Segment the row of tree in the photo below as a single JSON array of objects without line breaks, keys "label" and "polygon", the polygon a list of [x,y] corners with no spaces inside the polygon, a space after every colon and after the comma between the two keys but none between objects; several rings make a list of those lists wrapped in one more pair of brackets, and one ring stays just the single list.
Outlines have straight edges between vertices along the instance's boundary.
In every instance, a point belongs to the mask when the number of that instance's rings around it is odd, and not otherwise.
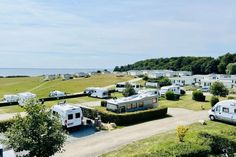
[{"label": "row of tree", "polygon": [[[118,72],[122,72],[130,70],[156,70],[167,69],[177,71],[192,71],[194,75],[195,74],[207,74],[214,73],[225,74],[226,72],[231,73],[236,73],[236,69],[236,65],[234,64],[235,68],[231,68],[233,66],[228,66],[230,63],[235,63],[236,61],[236,53],[228,53],[226,54],[215,59],[216,58],[210,57],[193,57],[187,56],[189,57],[174,57],[168,58],[150,59],[139,61],[133,64],[129,64],[124,66],[116,66],[114,70],[114,71]],[[235,69],[235,71],[232,71],[232,69]],[[229,68],[227,70],[227,65]]]}]

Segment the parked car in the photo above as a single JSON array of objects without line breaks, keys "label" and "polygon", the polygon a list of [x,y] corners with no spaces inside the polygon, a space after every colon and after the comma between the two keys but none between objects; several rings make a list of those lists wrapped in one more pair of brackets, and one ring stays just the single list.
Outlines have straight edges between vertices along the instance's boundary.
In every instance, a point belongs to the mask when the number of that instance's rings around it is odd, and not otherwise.
[{"label": "parked car", "polygon": [[228,122],[232,123],[236,123],[236,100],[224,100],[219,102],[210,110],[208,112],[210,120],[219,120]]}]

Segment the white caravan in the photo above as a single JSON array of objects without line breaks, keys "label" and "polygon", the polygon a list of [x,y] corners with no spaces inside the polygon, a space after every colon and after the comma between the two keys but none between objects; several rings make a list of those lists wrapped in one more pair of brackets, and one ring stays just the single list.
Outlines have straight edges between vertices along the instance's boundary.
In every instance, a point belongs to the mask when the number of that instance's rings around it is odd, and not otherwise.
[{"label": "white caravan", "polygon": [[53,114],[54,115],[58,115],[61,121],[62,126],[65,128],[69,128],[73,127],[80,126],[83,124],[83,114],[81,108],[78,106],[74,106],[64,103],[59,103],[59,104],[52,107],[51,110]]},{"label": "white caravan", "polygon": [[173,85],[171,86],[167,86],[161,87],[160,91],[159,91],[161,96],[164,96],[165,95],[167,91],[172,91],[175,93],[173,94],[180,95],[181,94],[181,90],[179,86],[175,86]]},{"label": "white caravan", "polygon": [[138,91],[138,94],[148,94],[159,95],[159,91],[156,89],[146,89]]},{"label": "white caravan", "polygon": [[209,117],[212,120],[219,120],[226,121],[232,123],[236,123],[236,100],[226,100],[224,101],[218,102],[212,109],[208,111]]},{"label": "white caravan", "polygon": [[3,102],[9,103],[18,102],[19,98],[18,95],[4,95],[3,100]]},{"label": "white caravan", "polygon": [[[127,83],[128,82],[124,82],[120,83],[117,83],[116,86],[116,91],[121,92],[123,92],[125,90],[125,86]],[[130,83],[133,87],[136,92],[136,93],[141,89],[141,85],[140,84]]]},{"label": "white caravan", "polygon": [[65,92],[57,91],[55,90],[50,92],[49,97],[62,97],[66,95]]},{"label": "white caravan", "polygon": [[85,89],[84,92],[85,94],[89,94],[90,95],[94,92],[96,87],[89,87]]},{"label": "white caravan", "polygon": [[36,94],[34,94],[30,92],[25,92],[23,93],[19,93],[17,94],[19,98],[18,101],[18,102],[20,106],[24,106],[26,102],[30,99],[32,99],[36,98]]},{"label": "white caravan", "polygon": [[90,96],[92,97],[101,98],[106,98],[110,97],[110,95],[108,89],[100,88],[94,88],[94,89]]}]

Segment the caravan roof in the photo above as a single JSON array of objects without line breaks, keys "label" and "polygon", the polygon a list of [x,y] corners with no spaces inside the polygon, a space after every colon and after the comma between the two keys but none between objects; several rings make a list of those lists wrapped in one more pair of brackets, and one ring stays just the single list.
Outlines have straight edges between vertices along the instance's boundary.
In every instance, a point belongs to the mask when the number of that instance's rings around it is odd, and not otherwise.
[{"label": "caravan roof", "polygon": [[30,92],[24,92],[22,93],[18,93],[18,96],[25,97],[31,97],[31,96],[35,97],[37,95]]},{"label": "caravan roof", "polygon": [[62,103],[58,103],[60,104],[53,106],[60,110],[65,111],[76,109],[81,108],[79,106],[75,106],[68,104]]}]

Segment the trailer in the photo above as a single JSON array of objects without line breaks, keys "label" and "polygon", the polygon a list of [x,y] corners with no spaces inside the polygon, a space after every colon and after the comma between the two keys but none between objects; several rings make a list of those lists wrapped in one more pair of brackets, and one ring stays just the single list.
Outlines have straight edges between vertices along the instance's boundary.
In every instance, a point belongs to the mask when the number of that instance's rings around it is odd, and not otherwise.
[{"label": "trailer", "polygon": [[224,100],[219,102],[210,110],[208,112],[210,120],[217,120],[224,121],[232,123],[236,123],[236,100]]},{"label": "trailer", "polygon": [[[121,92],[123,92],[125,90],[126,84],[129,82],[120,82],[122,83],[117,83],[116,86],[116,91]],[[134,89],[136,93],[141,89],[141,85],[140,84],[130,83]]]},{"label": "trailer", "polygon": [[73,106],[64,102],[53,106],[51,109],[53,115],[55,115],[59,116],[62,126],[67,129],[69,128],[76,127],[83,125],[83,114],[81,108],[82,107],[77,106]]},{"label": "trailer", "polygon": [[175,93],[173,94],[180,95],[181,95],[181,91],[180,86],[177,86],[173,85],[171,86],[167,86],[161,87],[160,91],[158,92],[160,92],[160,96],[165,96],[166,92],[168,91],[172,91]]},{"label": "trailer", "polygon": [[18,102],[19,98],[19,96],[17,95],[4,95],[3,100],[4,103],[11,103]]},{"label": "trailer", "polygon": [[17,94],[19,98],[18,100],[18,104],[21,106],[24,106],[27,101],[31,99],[35,99],[36,98],[36,94],[34,94],[30,92],[25,92],[23,93],[19,93]]},{"label": "trailer", "polygon": [[108,89],[102,88],[94,88],[93,91],[90,96],[92,97],[101,98],[109,98],[110,97],[110,93],[109,93]]},{"label": "trailer", "polygon": [[131,112],[140,110],[144,110],[154,108],[159,106],[158,101],[158,94],[150,93],[143,93],[135,95],[134,96],[117,99],[112,99],[107,101],[107,110],[118,113]]},{"label": "trailer", "polygon": [[55,98],[66,96],[65,92],[59,91],[53,90],[55,91],[51,91],[49,94],[49,97],[57,97]]}]

